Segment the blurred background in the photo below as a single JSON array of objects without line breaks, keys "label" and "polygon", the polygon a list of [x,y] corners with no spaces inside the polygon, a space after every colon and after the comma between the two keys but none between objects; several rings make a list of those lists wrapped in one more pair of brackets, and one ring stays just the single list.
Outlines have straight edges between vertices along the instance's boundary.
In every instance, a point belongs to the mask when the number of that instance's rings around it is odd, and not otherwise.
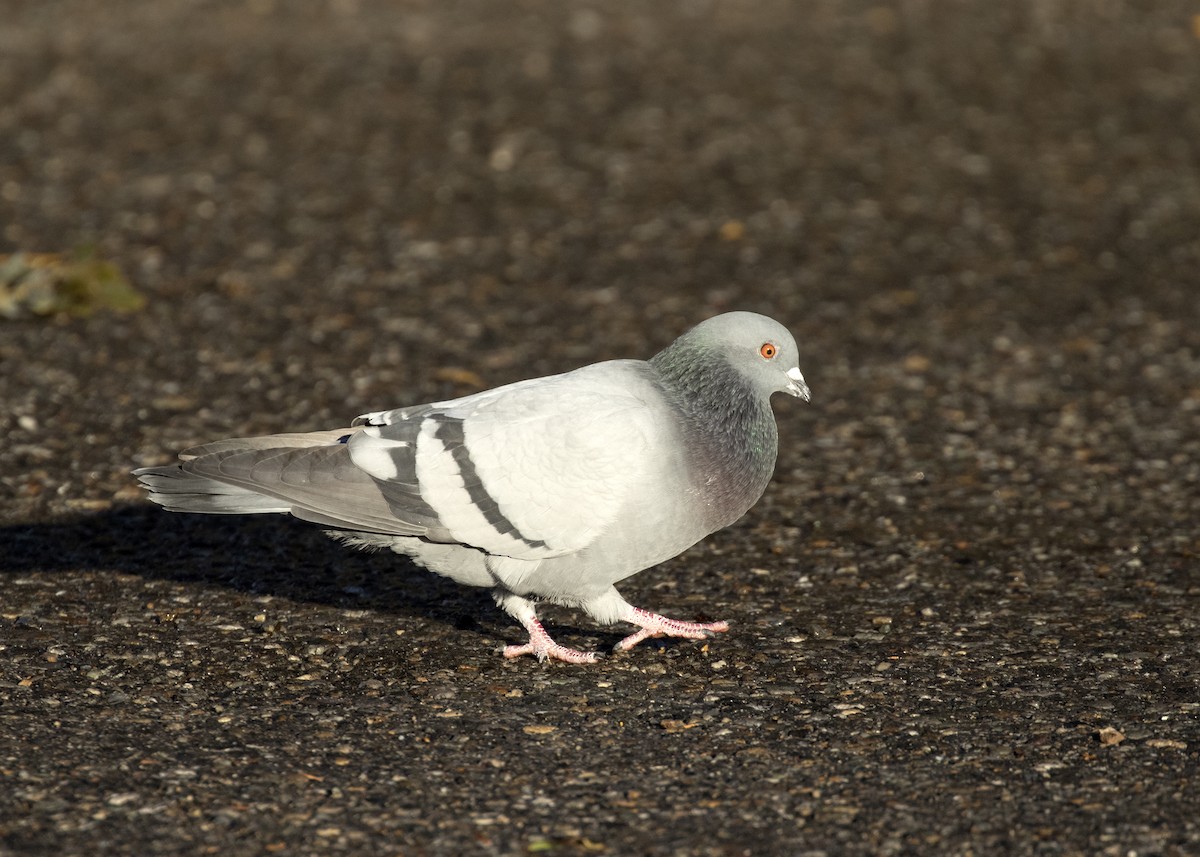
[{"label": "blurred background", "polygon": [[[1068,422],[1115,403],[1121,420],[1146,432],[1197,408],[1195,331],[1200,212],[1197,22],[1191,4],[1045,3],[638,3],[118,2],[56,2],[14,3],[0,39],[0,234],[5,252],[75,253],[84,248],[115,264],[148,304],[134,315],[6,328],[5,430],[22,432],[17,419],[116,434],[119,460],[89,461],[76,444],[53,450],[54,465],[124,469],[130,455],[224,434],[321,425],[361,412],[618,356],[647,356],[701,317],[735,307],[771,313],[796,330],[819,406],[796,419],[798,432],[830,436],[859,422],[932,427],[954,430],[1005,421],[1001,447],[1048,395],[1064,396]],[[122,376],[119,402],[89,376],[98,367]],[[66,360],[71,380],[43,378]]]},{"label": "blurred background", "polygon": [[[184,597],[217,581],[207,615],[254,615],[252,578],[290,600],[294,621],[323,622],[395,564],[385,558],[342,558],[293,528],[187,522],[143,509],[128,471],[212,438],[339,426],[361,412],[451,396],[613,357],[648,357],[700,318],[732,308],[770,313],[796,333],[814,403],[780,402],[781,450],[776,482],[748,520],[662,570],[631,580],[627,596],[663,610],[709,610],[741,630],[719,642],[751,697],[787,671],[800,688],[773,696],[745,739],[760,748],[722,782],[683,779],[640,823],[642,831],[690,828],[671,841],[543,819],[488,828],[498,850],[603,843],[615,853],[773,853],[776,831],[807,825],[816,851],[857,841],[874,854],[1075,843],[1063,853],[1185,853],[1198,832],[1175,785],[1200,742],[1194,709],[1200,440],[1200,9],[1194,2],[877,0],[601,2],[384,2],[380,0],[5,0],[0,36],[0,506],[12,569],[50,588],[6,586],[7,621],[40,614],[49,638],[94,633],[160,577]],[[507,632],[495,616],[454,628],[487,601],[476,593],[431,626],[421,609],[371,614],[410,628],[403,641],[446,669],[503,670],[483,644]],[[653,715],[653,691],[608,692],[619,723],[703,723],[713,707]],[[725,827],[689,814],[707,800],[730,808],[799,758],[812,765]],[[983,687],[1007,694],[954,715],[976,743],[905,717],[936,699],[950,708]],[[24,803],[16,845],[76,842]],[[623,795],[665,772],[609,735],[628,769],[613,787]],[[1124,748],[1178,756],[1096,760],[1098,728],[1120,726]],[[78,593],[86,631],[53,625],[57,586]],[[494,701],[483,690],[461,726],[485,741]],[[450,790],[462,806],[503,779],[490,769]],[[479,842],[466,820],[446,818],[441,838],[405,842]],[[684,761],[733,751],[699,728]],[[256,843],[309,847],[312,834],[269,828]],[[676,698],[693,665],[681,653],[659,692]],[[964,649],[955,664],[909,658],[950,641]],[[878,704],[839,715],[862,686],[879,689]],[[1138,793],[1117,818],[1102,811],[1114,794]],[[1060,762],[1073,788],[1041,788]],[[600,805],[585,785],[578,792],[585,817]],[[248,797],[214,786],[213,806]],[[37,692],[21,724],[43,723]],[[551,764],[529,743],[527,764]]]}]

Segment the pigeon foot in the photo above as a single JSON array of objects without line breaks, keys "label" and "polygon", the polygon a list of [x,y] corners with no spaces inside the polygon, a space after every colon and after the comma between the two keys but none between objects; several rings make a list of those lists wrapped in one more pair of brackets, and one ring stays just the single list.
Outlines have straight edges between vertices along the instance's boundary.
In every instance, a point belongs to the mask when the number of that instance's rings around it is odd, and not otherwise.
[{"label": "pigeon foot", "polygon": [[640,630],[624,638],[614,646],[614,651],[627,651],[647,638],[664,636],[691,639],[703,639],[728,630],[728,622],[722,621],[707,623],[686,622],[673,619],[638,608],[633,608],[632,613],[622,620],[640,626]]},{"label": "pigeon foot", "polygon": [[508,645],[503,650],[504,658],[513,658],[528,654],[535,656],[542,662],[548,659],[571,663],[594,663],[602,657],[596,653],[579,651],[556,643],[545,630],[539,620],[535,618],[524,623],[530,635],[529,643],[521,645]]}]

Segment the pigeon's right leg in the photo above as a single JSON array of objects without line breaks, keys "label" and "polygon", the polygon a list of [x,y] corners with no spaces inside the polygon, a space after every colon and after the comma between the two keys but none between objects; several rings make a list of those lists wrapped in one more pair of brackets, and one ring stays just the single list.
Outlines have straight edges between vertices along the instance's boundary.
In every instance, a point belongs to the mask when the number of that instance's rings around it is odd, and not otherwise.
[{"label": "pigeon's right leg", "polygon": [[622,621],[639,626],[639,630],[618,642],[614,647],[614,651],[626,651],[648,638],[664,636],[691,639],[703,639],[728,630],[729,626],[727,621],[705,622],[688,622],[667,617],[638,608],[632,608],[630,612],[622,617]]},{"label": "pigeon's right leg", "polygon": [[570,663],[594,663],[600,658],[596,653],[584,652],[557,644],[550,636],[536,616],[534,604],[527,599],[507,591],[498,589],[494,594],[498,605],[522,624],[530,635],[529,642],[523,645],[509,645],[504,648],[503,653],[505,658],[515,658],[528,653],[543,661],[547,659],[558,660]]},{"label": "pigeon's right leg", "polygon": [[626,651],[648,638],[664,636],[691,639],[703,639],[728,630],[729,625],[726,621],[708,622],[691,622],[674,619],[634,607],[626,601],[613,587],[603,595],[584,604],[584,608],[597,620],[605,623],[622,622],[637,626],[639,630],[625,637],[614,646],[614,651]]}]

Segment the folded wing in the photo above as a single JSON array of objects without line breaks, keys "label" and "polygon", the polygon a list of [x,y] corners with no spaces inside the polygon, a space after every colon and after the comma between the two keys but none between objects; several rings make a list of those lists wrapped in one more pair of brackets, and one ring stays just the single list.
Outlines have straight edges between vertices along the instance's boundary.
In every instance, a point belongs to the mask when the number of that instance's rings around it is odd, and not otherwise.
[{"label": "folded wing", "polygon": [[346,430],[222,441],[184,451],[181,464],[138,471],[139,478],[154,492],[152,498],[172,509],[209,512],[290,512],[297,517],[331,527],[468,545],[490,553],[533,560],[576,552],[594,541],[617,517],[630,492],[652,462],[657,438],[663,431],[638,372],[621,364],[599,364],[567,374],[532,380],[449,401],[364,415]]},{"label": "folded wing", "polygon": [[598,367],[530,381],[430,406],[364,415],[355,423],[366,426],[347,443],[352,460],[365,472],[379,480],[398,520],[432,509],[450,539],[498,554],[531,559],[572,553],[592,542],[616,517],[630,489],[649,462],[657,429],[646,401],[630,391],[638,385],[618,382],[622,374],[609,363],[607,371],[595,371]]}]

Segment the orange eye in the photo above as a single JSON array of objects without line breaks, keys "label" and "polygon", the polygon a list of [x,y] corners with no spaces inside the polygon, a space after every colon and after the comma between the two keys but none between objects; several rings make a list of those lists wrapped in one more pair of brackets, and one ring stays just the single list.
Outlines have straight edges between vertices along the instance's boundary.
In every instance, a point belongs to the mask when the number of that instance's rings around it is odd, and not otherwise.
[{"label": "orange eye", "polygon": [[776,356],[777,350],[775,345],[769,342],[761,344],[760,351],[761,356],[768,360],[772,359]]}]

